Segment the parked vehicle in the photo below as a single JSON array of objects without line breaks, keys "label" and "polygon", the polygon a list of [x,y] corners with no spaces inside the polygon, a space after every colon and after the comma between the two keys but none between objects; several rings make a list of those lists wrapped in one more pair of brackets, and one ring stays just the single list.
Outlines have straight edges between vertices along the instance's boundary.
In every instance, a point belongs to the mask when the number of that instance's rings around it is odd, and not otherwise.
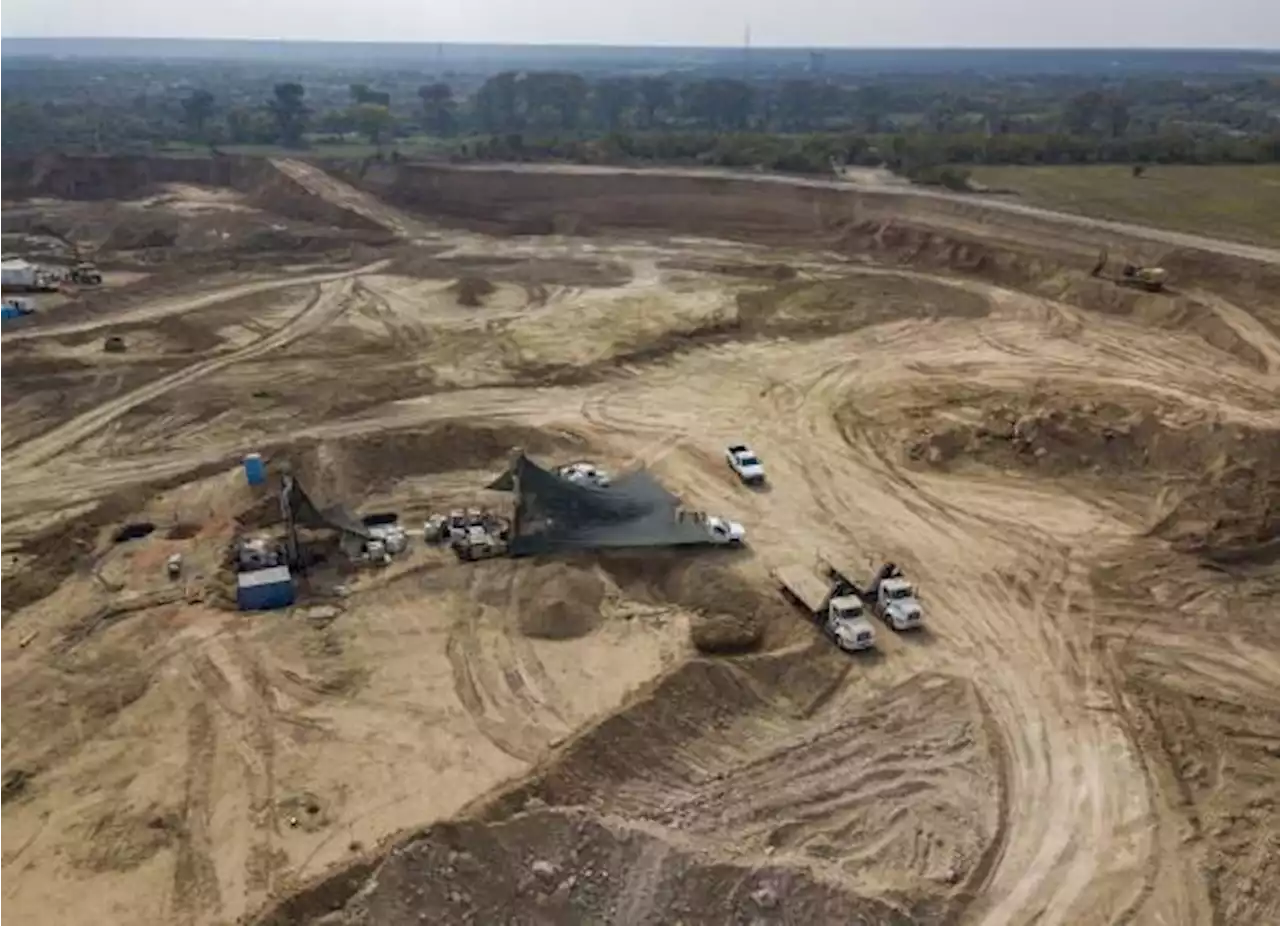
[{"label": "parked vehicle", "polygon": [[833,581],[846,583],[857,592],[870,609],[894,630],[900,632],[917,628],[923,625],[923,609],[917,597],[914,585],[905,578],[900,568],[894,563],[888,562],[882,565],[865,588],[861,588],[836,567],[825,563],[827,576]]},{"label": "parked vehicle", "polygon": [[875,630],[865,615],[863,600],[857,589],[845,581],[825,582],[811,570],[801,566],[788,566],[776,570],[772,573],[785,595],[802,607],[840,649],[850,652],[866,650],[875,647]]}]

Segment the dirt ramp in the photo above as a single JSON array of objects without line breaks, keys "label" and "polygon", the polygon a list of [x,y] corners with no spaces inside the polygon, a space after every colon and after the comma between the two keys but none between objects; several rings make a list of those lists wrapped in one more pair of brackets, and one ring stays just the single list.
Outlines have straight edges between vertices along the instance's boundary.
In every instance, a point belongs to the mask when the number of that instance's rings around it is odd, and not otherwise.
[{"label": "dirt ramp", "polygon": [[662,834],[582,812],[544,810],[490,825],[472,822],[432,826],[420,839],[393,854],[369,885],[340,912],[320,919],[299,919],[292,922],[392,926],[422,923],[517,923],[521,924],[616,923],[661,925],[678,922],[714,924],[828,923],[909,924],[912,917],[884,902],[860,897],[798,870],[772,864],[764,867],[712,861],[692,846],[668,842]]}]

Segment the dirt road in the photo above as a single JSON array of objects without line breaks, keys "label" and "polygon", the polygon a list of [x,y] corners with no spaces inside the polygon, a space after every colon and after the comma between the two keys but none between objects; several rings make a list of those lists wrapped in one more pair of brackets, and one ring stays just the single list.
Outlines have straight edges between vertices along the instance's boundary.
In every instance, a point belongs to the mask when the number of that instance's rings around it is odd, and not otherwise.
[{"label": "dirt road", "polygon": [[387,265],[387,261],[379,261],[353,270],[279,277],[214,289],[195,296],[183,296],[169,299],[149,300],[137,307],[78,322],[46,325],[6,334],[3,340],[12,342],[49,337],[59,337],[93,331],[109,327],[159,319],[168,316],[190,313],[239,298],[285,289],[295,286],[305,286],[343,280],[375,272]]},{"label": "dirt road", "polygon": [[[219,370],[271,353],[317,330],[332,321],[343,311],[353,286],[353,275],[346,275],[319,285],[315,298],[295,317],[273,332],[242,348],[198,362],[176,373],[151,382],[140,388],[74,419],[26,443],[7,455],[4,465],[5,472],[16,477],[25,470],[42,464],[141,404],[155,399],[179,387],[191,384]],[[375,270],[385,265],[372,265]]]}]

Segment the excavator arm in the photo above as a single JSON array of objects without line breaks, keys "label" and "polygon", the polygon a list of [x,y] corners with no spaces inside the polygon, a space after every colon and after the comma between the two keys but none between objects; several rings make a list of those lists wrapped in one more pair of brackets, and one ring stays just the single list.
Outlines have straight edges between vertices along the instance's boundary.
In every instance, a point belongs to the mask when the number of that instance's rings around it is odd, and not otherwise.
[{"label": "excavator arm", "polygon": [[1108,251],[1104,246],[1100,251],[1095,265],[1089,274],[1093,277],[1100,277],[1108,261]]}]

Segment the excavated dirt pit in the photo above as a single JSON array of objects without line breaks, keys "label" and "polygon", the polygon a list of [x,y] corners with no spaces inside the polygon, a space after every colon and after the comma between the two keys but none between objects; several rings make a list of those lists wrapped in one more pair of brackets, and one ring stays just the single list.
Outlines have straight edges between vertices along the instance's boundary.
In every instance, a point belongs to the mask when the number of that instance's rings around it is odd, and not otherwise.
[{"label": "excavated dirt pit", "polygon": [[[301,161],[53,158],[6,166],[6,242],[84,237],[105,267],[149,271],[54,307],[4,338],[4,730],[7,905],[11,918],[78,923],[724,922],[1273,923],[1280,915],[1275,793],[1280,789],[1277,559],[1280,256],[985,207],[974,200],[725,177],[380,165],[335,174]],[[279,530],[278,475],[287,464],[320,504],[395,515],[412,534],[429,514],[472,505],[505,512],[511,497],[484,489],[518,446],[547,464],[588,458],[615,472],[643,464],[690,507],[737,519],[749,532],[745,551],[634,551],[466,564],[420,541],[379,571],[347,564],[331,532],[303,532],[312,564],[291,611],[236,613],[226,552],[237,533]],[[843,656],[777,591],[770,570],[822,558],[861,578],[892,557],[920,589],[928,629],[897,635],[876,619],[877,653]],[[1147,295],[1087,275],[1101,246],[1170,269],[1171,292]],[[724,465],[724,446],[742,440],[763,457],[770,491],[748,492]],[[240,461],[254,451],[268,461],[268,486],[249,488]],[[127,544],[110,542],[122,523],[157,526]],[[127,353],[104,354],[107,336],[124,337]],[[177,582],[163,568],[175,552],[185,564]]]}]

